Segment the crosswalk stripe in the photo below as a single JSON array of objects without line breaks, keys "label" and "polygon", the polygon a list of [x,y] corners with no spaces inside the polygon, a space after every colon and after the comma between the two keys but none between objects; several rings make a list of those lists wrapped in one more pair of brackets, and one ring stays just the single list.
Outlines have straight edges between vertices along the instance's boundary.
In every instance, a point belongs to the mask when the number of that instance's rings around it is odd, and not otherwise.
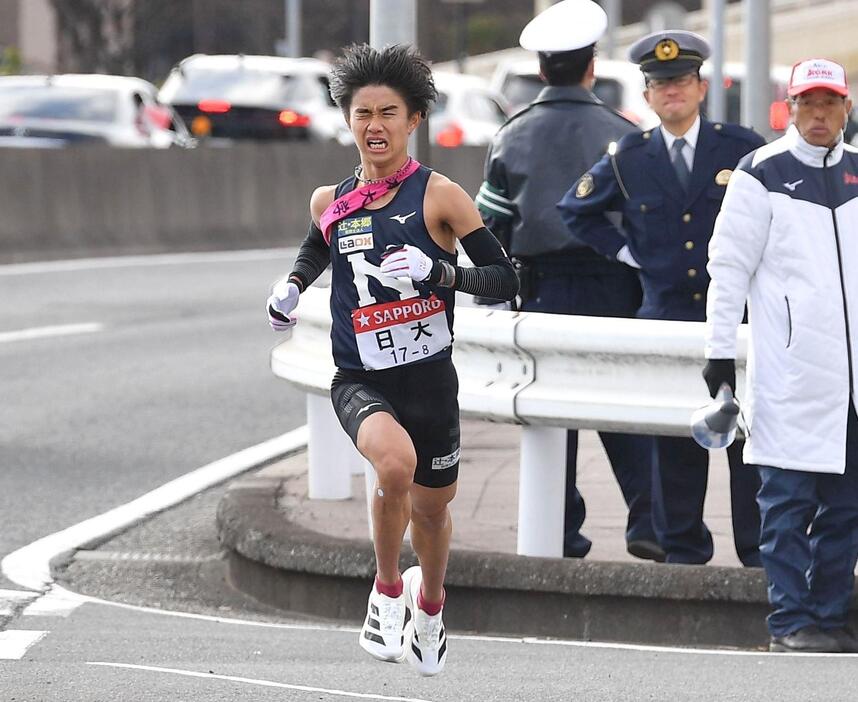
[{"label": "crosswalk stripe", "polygon": [[25,654],[29,648],[40,640],[48,633],[47,631],[25,630],[9,630],[5,631],[0,631],[0,660],[20,660]]}]

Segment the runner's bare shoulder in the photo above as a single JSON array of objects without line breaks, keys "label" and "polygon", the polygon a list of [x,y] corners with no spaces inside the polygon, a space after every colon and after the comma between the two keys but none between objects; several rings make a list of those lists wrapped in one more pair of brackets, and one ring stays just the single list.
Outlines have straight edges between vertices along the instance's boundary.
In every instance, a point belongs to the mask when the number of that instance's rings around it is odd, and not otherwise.
[{"label": "runner's bare shoulder", "polygon": [[311,216],[318,227],[321,216],[325,209],[332,203],[335,198],[336,185],[327,185],[316,188],[311,197],[310,202]]}]

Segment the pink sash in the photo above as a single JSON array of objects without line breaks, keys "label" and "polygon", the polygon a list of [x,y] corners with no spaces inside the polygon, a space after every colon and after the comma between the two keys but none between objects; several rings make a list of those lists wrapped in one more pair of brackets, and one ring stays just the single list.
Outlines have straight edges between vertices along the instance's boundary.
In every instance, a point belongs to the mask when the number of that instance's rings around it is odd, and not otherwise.
[{"label": "pink sash", "polygon": [[376,182],[368,183],[349,192],[333,201],[321,215],[320,222],[325,241],[330,245],[332,225],[355,211],[364,207],[398,186],[406,179],[418,170],[421,164],[410,156],[405,165],[393,174]]}]

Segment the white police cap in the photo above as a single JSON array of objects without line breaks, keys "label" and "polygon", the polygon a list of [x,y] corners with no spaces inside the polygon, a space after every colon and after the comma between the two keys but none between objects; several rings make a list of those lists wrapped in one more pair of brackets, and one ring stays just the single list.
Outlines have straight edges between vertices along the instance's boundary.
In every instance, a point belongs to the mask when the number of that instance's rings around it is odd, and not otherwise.
[{"label": "white police cap", "polygon": [[564,0],[552,5],[531,20],[524,28],[520,36],[520,45],[527,50],[546,53],[572,51],[595,44],[603,35],[607,27],[607,15],[599,5],[589,0]]}]

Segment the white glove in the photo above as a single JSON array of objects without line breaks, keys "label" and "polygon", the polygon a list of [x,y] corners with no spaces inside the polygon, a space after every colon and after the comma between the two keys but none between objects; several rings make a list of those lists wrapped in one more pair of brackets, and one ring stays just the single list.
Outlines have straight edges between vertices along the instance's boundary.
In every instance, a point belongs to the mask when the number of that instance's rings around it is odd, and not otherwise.
[{"label": "white glove", "polygon": [[424,281],[429,277],[434,263],[432,259],[416,247],[405,244],[400,246],[388,246],[388,250],[382,257],[380,269],[383,274],[396,278],[410,278],[415,281],[420,282]]},{"label": "white glove", "polygon": [[296,307],[299,299],[300,291],[297,285],[287,279],[282,279],[273,285],[272,292],[267,301],[266,307],[270,326],[275,331],[279,332],[288,330],[296,324],[297,318],[289,316]]},{"label": "white glove", "polygon": [[628,245],[624,245],[618,252],[616,256],[617,260],[633,268],[637,269],[641,268],[640,264],[635,260],[629,249]]}]

